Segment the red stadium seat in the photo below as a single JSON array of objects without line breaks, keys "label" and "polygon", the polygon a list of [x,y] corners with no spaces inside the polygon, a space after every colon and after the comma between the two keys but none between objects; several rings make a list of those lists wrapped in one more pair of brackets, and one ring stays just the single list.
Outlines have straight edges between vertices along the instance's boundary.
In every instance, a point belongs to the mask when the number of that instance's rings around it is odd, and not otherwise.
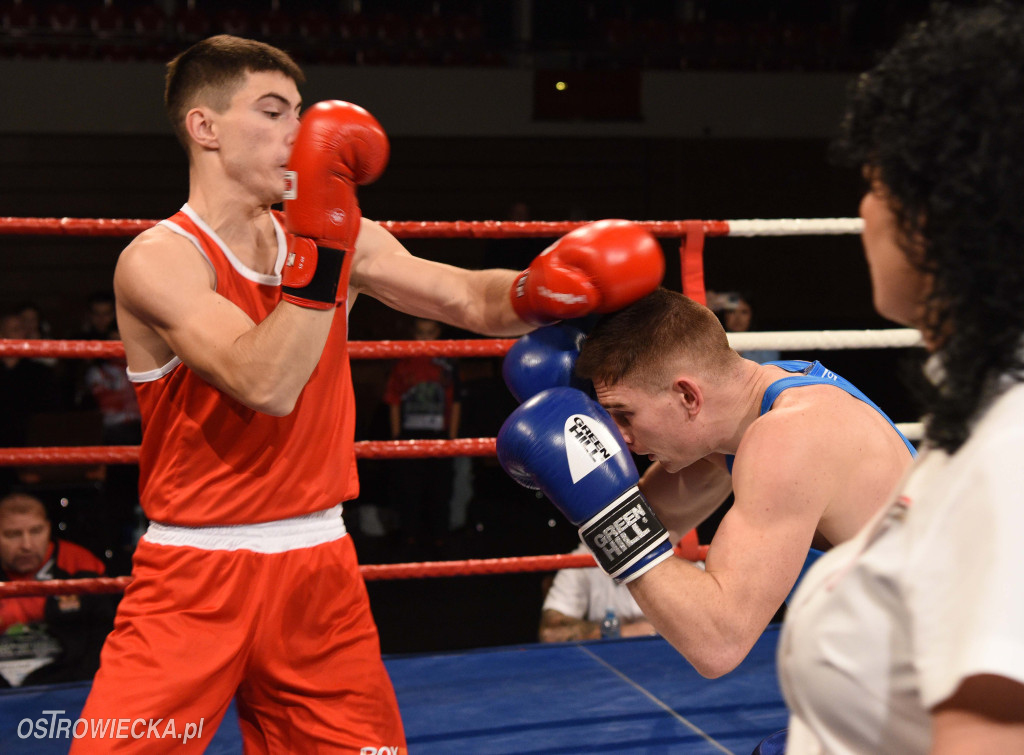
[{"label": "red stadium seat", "polygon": [[191,44],[210,35],[212,25],[208,14],[203,10],[190,3],[178,11],[174,18],[174,28],[181,43]]},{"label": "red stadium seat", "polygon": [[242,37],[248,37],[255,27],[253,20],[246,11],[236,7],[226,9],[218,13],[215,18],[214,25],[218,33],[222,33]]},{"label": "red stadium seat", "polygon": [[124,13],[109,0],[105,0],[101,5],[91,10],[88,17],[87,25],[97,39],[106,40],[121,37],[125,31],[126,21]]}]

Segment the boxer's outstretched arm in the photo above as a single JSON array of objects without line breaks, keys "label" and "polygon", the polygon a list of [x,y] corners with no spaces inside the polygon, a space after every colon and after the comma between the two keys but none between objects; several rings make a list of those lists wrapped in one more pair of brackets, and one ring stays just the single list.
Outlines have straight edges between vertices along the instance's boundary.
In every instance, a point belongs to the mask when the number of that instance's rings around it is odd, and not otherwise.
[{"label": "boxer's outstretched arm", "polygon": [[378,225],[366,221],[361,229],[352,268],[351,283],[354,288],[408,314],[440,320],[474,332],[498,336],[521,335],[539,325],[596,312],[613,312],[657,288],[664,274],[664,260],[660,246],[649,232],[626,220],[606,220],[588,224],[568,233],[537,256],[526,271],[492,270],[466,270],[413,257],[392,235]]},{"label": "boxer's outstretched arm", "polygon": [[330,330],[334,310],[317,310],[282,302],[258,327],[244,311],[214,291],[214,272],[189,241],[158,225],[140,235],[121,253],[115,271],[114,281],[119,327],[131,370],[144,371],[164,365],[175,355],[207,381],[245,405],[257,411],[278,415],[288,414],[316,366]]},{"label": "boxer's outstretched arm", "polygon": [[370,295],[394,309],[414,316],[436,320],[477,333],[494,336],[519,335],[533,329],[516,315],[509,302],[508,292],[518,273],[512,270],[469,270],[413,256],[389,231],[365,217],[357,241],[351,269],[350,285],[355,292]]}]

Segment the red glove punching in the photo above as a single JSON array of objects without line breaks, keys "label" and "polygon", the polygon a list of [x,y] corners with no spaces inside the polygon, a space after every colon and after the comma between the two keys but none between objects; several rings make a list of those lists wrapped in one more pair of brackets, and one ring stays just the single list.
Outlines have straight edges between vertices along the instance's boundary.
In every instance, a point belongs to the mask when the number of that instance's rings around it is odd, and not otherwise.
[{"label": "red glove punching", "polygon": [[558,320],[579,317],[596,311],[601,313],[615,311],[651,292],[661,283],[664,273],[664,257],[659,243],[649,232],[628,220],[602,220],[582,226],[564,236],[538,256],[516,280],[511,291],[512,307],[521,319],[534,325],[544,325]]},{"label": "red glove punching", "polygon": [[361,215],[356,196],[356,185],[371,183],[379,177],[387,163],[389,152],[387,137],[377,120],[364,109],[350,103],[333,100],[317,103],[303,114],[288,165],[290,184],[285,188],[284,209],[287,229],[297,236],[290,248],[283,272],[282,298],[297,305],[319,309],[329,309],[335,306],[345,252],[353,251],[360,226]]}]

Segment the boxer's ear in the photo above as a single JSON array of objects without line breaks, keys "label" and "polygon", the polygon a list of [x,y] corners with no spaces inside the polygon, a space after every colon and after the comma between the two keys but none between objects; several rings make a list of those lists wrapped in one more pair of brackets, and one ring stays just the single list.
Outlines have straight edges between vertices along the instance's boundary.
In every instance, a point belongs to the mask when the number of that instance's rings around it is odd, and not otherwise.
[{"label": "boxer's ear", "polygon": [[678,375],[673,383],[673,393],[689,415],[696,416],[702,409],[704,405],[704,399],[702,387],[698,381],[690,376],[686,375]]},{"label": "boxer's ear", "polygon": [[190,109],[184,119],[185,129],[191,140],[204,149],[215,149],[219,148],[219,143],[213,110],[201,106]]}]

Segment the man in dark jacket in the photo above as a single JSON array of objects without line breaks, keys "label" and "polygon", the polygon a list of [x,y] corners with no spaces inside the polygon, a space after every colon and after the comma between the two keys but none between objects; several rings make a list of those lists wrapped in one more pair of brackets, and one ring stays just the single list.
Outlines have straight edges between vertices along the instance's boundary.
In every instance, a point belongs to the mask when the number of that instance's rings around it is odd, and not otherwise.
[{"label": "man in dark jacket", "polygon": [[[91,679],[99,665],[99,654],[106,636],[111,629],[118,597],[109,595],[58,595],[0,599],[0,687],[50,683]],[[73,543],[51,538],[51,526],[44,504],[35,497],[22,493],[13,493],[0,500],[0,578],[5,581],[64,579],[102,576],[105,570],[103,562],[86,549]]]}]

